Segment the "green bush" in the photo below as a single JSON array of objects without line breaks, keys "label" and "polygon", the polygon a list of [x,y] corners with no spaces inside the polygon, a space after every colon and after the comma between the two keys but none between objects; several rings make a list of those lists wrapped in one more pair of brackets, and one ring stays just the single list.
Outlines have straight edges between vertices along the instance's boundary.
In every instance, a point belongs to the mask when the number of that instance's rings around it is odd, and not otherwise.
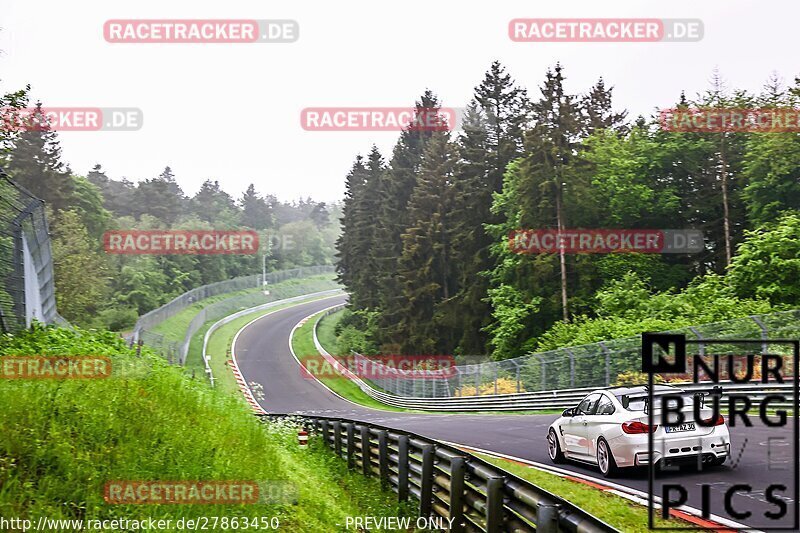
[{"label": "green bush", "polygon": [[[201,380],[191,380],[144,347],[140,358],[114,333],[35,327],[31,331],[0,337],[0,358],[11,355],[103,355],[111,358],[113,370],[109,379],[63,380],[0,380],[0,514],[5,517],[71,519],[152,518],[196,518],[202,516],[277,517],[286,531],[328,531],[348,515],[405,515],[410,509],[397,506],[394,494],[381,489],[379,481],[348,470],[345,462],[327,450],[318,438],[311,438],[310,450],[300,451],[296,443],[296,423],[264,424],[254,417],[243,399],[210,388]],[[109,505],[103,499],[104,484],[111,480],[244,480],[292,483],[297,489],[297,503],[234,505]]]}]

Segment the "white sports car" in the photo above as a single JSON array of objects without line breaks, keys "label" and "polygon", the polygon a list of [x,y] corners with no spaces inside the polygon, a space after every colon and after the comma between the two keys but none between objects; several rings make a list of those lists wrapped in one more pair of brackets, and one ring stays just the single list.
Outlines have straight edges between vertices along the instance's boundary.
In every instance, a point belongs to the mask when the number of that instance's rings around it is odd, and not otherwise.
[{"label": "white sports car", "polygon": [[[568,409],[550,426],[547,437],[549,457],[556,463],[569,459],[597,465],[605,477],[613,476],[620,468],[648,465],[649,457],[648,449],[649,415],[647,386],[637,386],[594,391],[586,396],[576,407]],[[688,463],[716,466],[723,464],[730,453],[730,436],[724,417],[720,414],[710,427],[713,409],[705,404],[705,396],[709,393],[687,394],[683,389],[664,385],[655,385],[653,392],[654,401],[657,405],[653,413],[656,423],[652,430],[654,441],[653,459],[657,466],[663,467]],[[670,425],[660,428],[657,422],[661,420],[660,402],[656,399],[666,394],[680,395],[684,402],[683,412],[684,420],[681,424],[673,424],[674,418],[670,417]],[[694,415],[694,403],[699,402],[699,413],[706,426],[696,423]],[[711,394],[721,394],[720,388]]]}]

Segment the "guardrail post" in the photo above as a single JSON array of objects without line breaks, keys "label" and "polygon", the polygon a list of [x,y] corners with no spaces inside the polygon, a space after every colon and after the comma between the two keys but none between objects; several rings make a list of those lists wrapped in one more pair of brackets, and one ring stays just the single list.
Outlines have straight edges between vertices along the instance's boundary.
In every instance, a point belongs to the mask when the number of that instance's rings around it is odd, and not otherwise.
[{"label": "guardrail post", "polygon": [[341,422],[337,421],[333,421],[334,435],[334,448],[337,456],[341,456]]},{"label": "guardrail post", "polygon": [[504,512],[503,507],[504,502],[503,497],[503,492],[504,478],[500,477],[492,477],[487,480],[486,526],[487,533],[496,533],[501,531],[501,527],[503,523],[503,516]]},{"label": "guardrail post", "polygon": [[330,447],[329,436],[329,428],[328,421],[326,420],[321,420],[320,423],[322,433],[323,441],[326,447]]},{"label": "guardrail post", "polygon": [[409,437],[406,435],[400,435],[398,439],[398,501],[408,501],[409,483]]},{"label": "guardrail post", "polygon": [[558,529],[558,505],[555,504],[540,502],[537,509],[536,526],[537,533],[557,533]]},{"label": "guardrail post", "polygon": [[365,476],[370,476],[371,472],[371,456],[370,433],[368,425],[362,425],[360,429],[361,445],[362,469],[362,474]]},{"label": "guardrail post", "polygon": [[346,430],[346,434],[347,438],[346,442],[347,464],[349,469],[353,469],[355,466],[355,430],[354,423],[345,423]]},{"label": "guardrail post", "polygon": [[385,430],[381,430],[379,434],[379,467],[381,483],[385,485],[389,483],[388,447],[388,432]]},{"label": "guardrail post", "polygon": [[452,526],[451,531],[454,533],[460,533],[464,531],[463,503],[465,479],[466,467],[466,460],[462,457],[452,457],[450,467],[450,489],[449,516],[452,520]]},{"label": "guardrail post", "polygon": [[434,453],[434,447],[431,443],[422,446],[422,457],[420,487],[420,498],[419,517],[429,517],[432,511],[433,485]]}]

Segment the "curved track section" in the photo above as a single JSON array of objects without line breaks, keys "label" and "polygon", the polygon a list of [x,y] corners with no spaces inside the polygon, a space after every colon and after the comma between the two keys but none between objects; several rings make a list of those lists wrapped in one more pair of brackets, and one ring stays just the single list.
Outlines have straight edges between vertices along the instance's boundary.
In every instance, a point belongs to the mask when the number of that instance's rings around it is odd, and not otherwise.
[{"label": "curved track section", "polygon": [[[336,296],[283,309],[255,320],[241,330],[234,342],[233,350],[246,383],[257,382],[263,385],[264,399],[259,402],[266,411],[278,413],[309,413],[367,421],[470,447],[483,449],[540,463],[549,464],[545,439],[549,425],[556,419],[556,415],[499,415],[491,414],[469,415],[398,413],[372,409],[354,404],[336,395],[314,379],[304,376],[289,347],[290,333],[296,324],[313,313],[345,301],[347,296]],[[764,427],[738,427],[732,429],[735,468],[729,465],[709,471],[668,474],[675,482],[687,487],[703,484],[711,485],[710,499],[712,512],[716,514],[724,508],[722,488],[738,483],[750,483],[755,487],[764,487],[787,476],[789,495],[792,488],[790,476],[792,466],[790,426],[783,431],[765,431]],[[776,510],[761,492],[733,497],[736,508],[751,510],[753,518],[741,520],[755,527],[764,527],[763,512]],[[648,491],[647,472],[636,471],[622,474],[613,482],[640,491]],[[560,466],[567,471],[599,477],[599,472],[589,466],[571,463]],[[700,508],[699,490],[690,490],[699,497],[689,499],[688,505]],[[769,441],[784,438],[783,445]],[[797,503],[789,500],[790,509]]]}]

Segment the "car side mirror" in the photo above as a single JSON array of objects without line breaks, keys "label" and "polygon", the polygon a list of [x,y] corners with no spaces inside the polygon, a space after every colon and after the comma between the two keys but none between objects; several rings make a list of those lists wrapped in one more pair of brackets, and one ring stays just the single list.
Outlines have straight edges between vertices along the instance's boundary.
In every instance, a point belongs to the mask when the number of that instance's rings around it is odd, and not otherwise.
[{"label": "car side mirror", "polygon": [[573,409],[569,408],[567,409],[566,409],[562,412],[562,416],[566,417],[570,417],[574,416]]}]

